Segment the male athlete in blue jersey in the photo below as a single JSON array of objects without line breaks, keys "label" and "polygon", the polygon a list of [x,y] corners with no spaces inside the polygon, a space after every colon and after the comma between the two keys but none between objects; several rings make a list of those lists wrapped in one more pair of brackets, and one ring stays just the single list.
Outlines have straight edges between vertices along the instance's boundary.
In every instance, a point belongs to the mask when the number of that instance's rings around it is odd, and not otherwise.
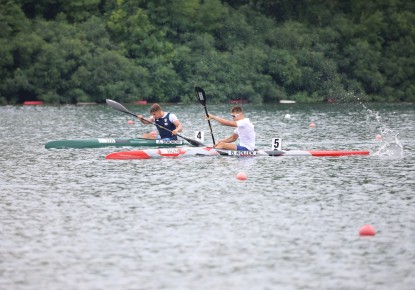
[{"label": "male athlete in blue jersey", "polygon": [[147,119],[150,123],[143,119],[143,115],[137,115],[137,116],[143,124],[147,124],[156,123],[158,131],[158,136],[151,134],[144,134],[145,138],[157,139],[170,140],[177,140],[176,134],[184,129],[183,128],[176,115],[168,112],[164,112],[159,104],[155,103],[150,108],[151,117]]}]

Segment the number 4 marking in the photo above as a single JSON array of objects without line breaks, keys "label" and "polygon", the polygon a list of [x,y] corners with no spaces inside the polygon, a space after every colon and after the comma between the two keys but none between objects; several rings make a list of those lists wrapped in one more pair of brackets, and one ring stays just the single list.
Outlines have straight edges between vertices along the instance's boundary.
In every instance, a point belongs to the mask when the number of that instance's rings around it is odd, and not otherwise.
[{"label": "number 4 marking", "polygon": [[195,134],[195,138],[201,141],[202,142],[204,142],[204,131],[196,131]]}]

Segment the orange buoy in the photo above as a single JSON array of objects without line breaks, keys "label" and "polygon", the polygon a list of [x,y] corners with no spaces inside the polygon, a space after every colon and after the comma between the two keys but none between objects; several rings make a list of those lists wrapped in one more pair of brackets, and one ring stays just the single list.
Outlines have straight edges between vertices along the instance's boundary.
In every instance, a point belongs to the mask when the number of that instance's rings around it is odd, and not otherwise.
[{"label": "orange buoy", "polygon": [[236,176],[236,179],[241,180],[245,180],[247,179],[247,175],[243,172],[239,172]]},{"label": "orange buoy", "polygon": [[362,236],[374,236],[375,234],[375,230],[371,225],[367,224],[363,226],[362,226],[359,231],[359,235]]},{"label": "orange buoy", "polygon": [[131,120],[128,120],[128,124],[133,124],[135,123]]},{"label": "orange buoy", "polygon": [[310,123],[309,126],[310,128],[314,128],[316,125],[314,123]]},{"label": "orange buoy", "polygon": [[382,136],[379,134],[377,134],[375,138],[375,140],[379,141],[382,140]]}]

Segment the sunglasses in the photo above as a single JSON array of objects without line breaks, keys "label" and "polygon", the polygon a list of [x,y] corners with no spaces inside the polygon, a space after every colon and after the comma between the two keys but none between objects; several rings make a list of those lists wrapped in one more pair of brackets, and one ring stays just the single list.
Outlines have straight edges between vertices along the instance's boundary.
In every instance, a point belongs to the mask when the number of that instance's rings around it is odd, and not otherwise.
[{"label": "sunglasses", "polygon": [[243,113],[240,113],[235,115],[233,114],[229,115],[233,118],[234,118],[242,114]]}]

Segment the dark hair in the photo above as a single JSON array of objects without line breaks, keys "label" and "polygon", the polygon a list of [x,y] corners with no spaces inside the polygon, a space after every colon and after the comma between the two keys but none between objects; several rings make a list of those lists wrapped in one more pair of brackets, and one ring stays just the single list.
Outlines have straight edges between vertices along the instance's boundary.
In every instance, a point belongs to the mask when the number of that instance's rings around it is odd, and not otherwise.
[{"label": "dark hair", "polygon": [[156,112],[161,111],[161,107],[158,103],[154,103],[150,108],[150,113],[152,113]]}]

